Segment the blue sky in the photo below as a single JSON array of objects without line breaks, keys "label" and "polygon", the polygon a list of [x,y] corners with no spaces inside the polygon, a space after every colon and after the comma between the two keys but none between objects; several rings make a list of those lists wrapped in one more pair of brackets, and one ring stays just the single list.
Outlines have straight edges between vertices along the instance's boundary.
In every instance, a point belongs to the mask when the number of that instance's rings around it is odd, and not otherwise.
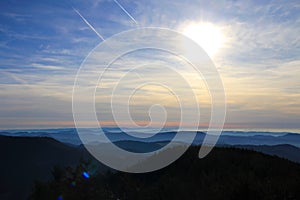
[{"label": "blue sky", "polygon": [[[227,102],[227,109],[226,127],[267,128],[300,128],[300,36],[300,2],[296,0],[286,1],[228,1],[180,0],[140,1],[119,0],[119,6],[114,0],[80,1],[34,1],[9,0],[0,2],[0,129],[58,127],[73,126],[72,107],[72,90],[75,76],[82,62],[92,49],[102,42],[96,32],[106,39],[117,33],[139,27],[159,27],[168,28],[181,32],[190,24],[209,23],[221,30],[224,40],[217,53],[211,56],[219,72],[224,84]],[[145,52],[136,57],[128,57],[127,63],[145,64],[152,53]],[[94,27],[95,31],[90,28],[78,14],[76,10]],[[138,114],[133,118],[144,118]],[[157,92],[157,88],[152,88],[152,92]],[[120,4],[130,15],[122,10]],[[135,104],[142,108],[144,104]],[[206,104],[202,102],[205,110]],[[129,17],[135,19],[137,23]]]}]

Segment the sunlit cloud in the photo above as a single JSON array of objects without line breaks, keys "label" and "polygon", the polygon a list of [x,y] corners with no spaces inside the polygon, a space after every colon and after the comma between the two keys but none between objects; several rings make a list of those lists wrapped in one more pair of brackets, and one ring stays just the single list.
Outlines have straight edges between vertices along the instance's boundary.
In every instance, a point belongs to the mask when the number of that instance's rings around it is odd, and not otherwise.
[{"label": "sunlit cloud", "polygon": [[[217,67],[224,84],[228,106],[227,123],[234,127],[248,126],[274,126],[274,124],[295,126],[299,125],[300,115],[299,95],[300,87],[299,77],[300,73],[300,5],[298,1],[274,2],[240,1],[223,1],[219,2],[207,1],[120,1],[119,3],[131,15],[129,16],[113,1],[100,0],[85,2],[75,1],[69,6],[44,2],[23,4],[6,1],[0,2],[0,32],[1,36],[0,47],[0,95],[1,103],[0,108],[1,118],[0,127],[13,128],[17,123],[21,126],[72,126],[72,116],[71,101],[73,84],[77,71],[88,53],[100,43],[99,37],[73,9],[77,9],[103,38],[108,38],[117,33],[137,27],[130,16],[134,17],[140,27],[148,26],[169,28],[182,33],[199,43],[209,54]],[[98,86],[96,97],[99,109],[105,111],[109,95],[104,91],[115,86],[114,81],[132,67],[144,66],[142,73],[157,77],[157,80],[164,79],[162,75],[167,73],[166,65],[171,58],[164,54],[157,54],[153,57],[153,52],[146,51],[117,61],[107,73],[102,84]],[[176,104],[174,100],[162,87],[150,86],[141,89],[132,102],[137,109],[135,119],[144,125],[147,121],[143,113],[155,98],[149,99],[149,95],[156,95],[156,100],[167,102],[171,113],[175,113]],[[203,117],[209,118],[210,99],[209,92],[201,78],[188,70],[183,61],[173,59],[172,67],[185,77],[195,93],[199,105],[203,107]],[[139,82],[135,78],[129,76],[125,81],[124,92]],[[110,57],[109,52],[95,56],[96,62],[100,62],[102,57]],[[147,66],[147,62],[157,66],[161,66],[161,70],[156,71]],[[169,78],[175,88],[181,88],[181,84]],[[107,118],[104,123],[112,125],[111,118]],[[95,77],[99,70],[99,65],[95,65]],[[95,83],[87,78],[87,85]],[[112,44],[111,51],[115,48]]]}]

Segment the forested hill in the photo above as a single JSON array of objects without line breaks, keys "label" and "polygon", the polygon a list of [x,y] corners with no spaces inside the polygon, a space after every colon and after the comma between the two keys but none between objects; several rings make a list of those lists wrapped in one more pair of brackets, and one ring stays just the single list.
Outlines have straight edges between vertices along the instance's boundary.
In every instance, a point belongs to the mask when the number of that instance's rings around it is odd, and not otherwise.
[{"label": "forested hill", "polygon": [[88,165],[81,164],[77,168],[65,170],[57,169],[55,178],[52,182],[36,184],[30,199],[62,199],[66,200],[99,199],[173,199],[268,199],[300,199],[300,165],[279,157],[271,156],[249,150],[246,150],[229,147],[215,148],[208,156],[203,159],[197,159],[199,147],[191,147],[181,158],[169,166],[161,170],[155,172],[143,174],[131,174],[119,172],[115,173],[102,173],[91,175],[89,178],[82,176],[82,172],[88,170]]}]

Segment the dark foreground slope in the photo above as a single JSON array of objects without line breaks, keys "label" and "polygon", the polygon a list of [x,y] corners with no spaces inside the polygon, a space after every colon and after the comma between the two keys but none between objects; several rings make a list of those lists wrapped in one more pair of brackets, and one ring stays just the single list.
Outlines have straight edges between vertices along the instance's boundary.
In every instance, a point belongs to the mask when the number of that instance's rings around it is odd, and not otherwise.
[{"label": "dark foreground slope", "polygon": [[[47,183],[39,183],[35,185],[31,199],[62,199],[66,200],[99,199],[183,199],[274,199],[300,199],[300,165],[279,157],[271,156],[252,151],[228,147],[216,148],[204,159],[197,159],[199,147],[191,147],[181,158],[169,166],[161,170],[155,172],[143,174],[113,173],[101,173],[92,175],[88,178],[85,178],[80,175],[89,167],[80,166],[71,170],[70,169],[60,173],[55,180]],[[150,158],[149,160],[145,162],[151,162]]]},{"label": "dark foreground slope", "polygon": [[46,181],[52,178],[51,171],[54,166],[77,166],[80,162],[81,158],[86,159],[90,158],[89,154],[82,148],[77,148],[65,145],[51,138],[25,137],[16,137],[0,136],[0,156],[1,160],[0,171],[0,200],[11,199],[16,199],[21,200],[28,196],[33,186],[34,180]]},{"label": "dark foreground slope", "polygon": [[270,155],[275,155],[282,158],[286,158],[287,159],[295,162],[300,163],[300,148],[287,144],[282,144],[278,145],[237,145],[233,146],[235,147],[245,149],[253,150],[259,152]]},{"label": "dark foreground slope", "polygon": [[[32,199],[61,199],[60,195],[64,199],[170,199],[183,199],[187,198],[194,199],[245,199],[249,198],[266,199],[299,199],[298,193],[300,172],[299,165],[283,159],[251,151],[232,148],[215,148],[209,156],[201,160],[197,158],[199,147],[193,147],[180,159],[169,167],[156,172],[138,175],[122,173],[100,174],[95,174],[91,165],[83,165],[80,159],[89,160],[93,158],[81,147],[69,146],[50,138],[14,137],[0,136],[0,154],[1,158],[0,173],[0,199],[26,199],[32,190]],[[283,146],[240,146],[240,148],[249,148],[280,156],[297,158],[299,149],[291,146],[287,147]],[[161,145],[160,143],[146,144],[124,141],[117,145],[127,149],[142,153],[141,148],[155,149]],[[96,169],[101,173],[108,168],[98,163]],[[90,179],[85,179],[82,175],[85,170],[90,174]],[[33,184],[35,180],[39,181],[33,189]],[[54,170],[53,166],[62,166]],[[74,167],[65,170],[69,165]]]}]

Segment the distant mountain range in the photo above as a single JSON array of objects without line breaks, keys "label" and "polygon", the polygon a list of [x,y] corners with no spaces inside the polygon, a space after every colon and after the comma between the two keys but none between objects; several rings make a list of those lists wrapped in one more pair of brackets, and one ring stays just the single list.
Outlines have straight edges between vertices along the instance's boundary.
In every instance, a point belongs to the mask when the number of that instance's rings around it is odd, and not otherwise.
[{"label": "distant mountain range", "polygon": [[[274,145],[287,144],[295,146],[300,148],[300,134],[296,133],[280,132],[252,131],[223,131],[218,141],[218,145]],[[53,138],[63,143],[77,145],[83,144],[79,137],[75,128],[66,128],[62,129],[56,129],[34,130],[20,130],[0,131],[0,135],[12,136],[43,137],[48,137]],[[173,139],[177,132],[171,129],[166,129],[160,132],[153,136],[144,138],[136,138],[128,134],[123,132],[119,128],[115,128],[103,128],[102,130],[106,135],[112,142],[125,141],[153,142],[164,142],[169,141]],[[86,129],[86,134],[89,138],[91,143],[97,142],[102,143],[101,138],[98,138],[99,129]],[[198,131],[195,139],[193,143],[196,144],[201,144],[206,133]],[[140,130],[134,129],[130,132],[138,133]],[[189,131],[185,131],[185,134],[190,134],[195,132]],[[183,140],[178,142],[184,142]]]}]

